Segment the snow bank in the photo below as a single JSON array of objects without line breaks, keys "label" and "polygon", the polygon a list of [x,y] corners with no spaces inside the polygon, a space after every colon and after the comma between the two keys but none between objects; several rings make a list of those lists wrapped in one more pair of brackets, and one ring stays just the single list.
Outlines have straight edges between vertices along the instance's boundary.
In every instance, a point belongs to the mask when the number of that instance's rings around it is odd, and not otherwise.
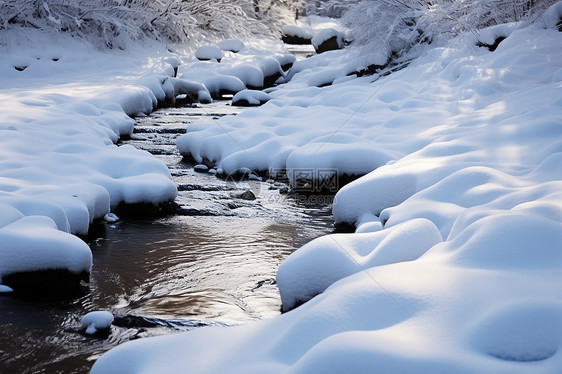
[{"label": "snow bank", "polygon": [[8,274],[33,270],[65,269],[75,274],[90,271],[92,258],[89,246],[80,239],[59,230],[56,224],[51,218],[44,216],[26,216],[10,224],[0,227],[0,274],[0,278]]},{"label": "snow bank", "polygon": [[414,261],[435,245],[443,241],[440,233],[431,221],[424,219],[414,219],[389,229],[372,233],[357,234],[353,235],[343,234],[328,235],[317,239],[307,244],[291,255],[282,263],[277,274],[277,282],[283,302],[282,309],[287,311],[321,293],[332,284],[341,279],[372,267],[406,261]]},{"label": "snow bank", "polygon": [[[301,306],[274,319],[232,328],[208,328],[189,333],[125,343],[102,356],[95,364],[91,373],[152,372],[172,373],[188,369],[200,373],[360,373],[381,372],[404,373],[557,373],[562,365],[562,191],[562,85],[562,34],[554,27],[515,25],[494,51],[476,47],[472,35],[459,38],[448,46],[433,46],[404,69],[384,77],[342,78],[325,88],[309,87],[310,70],[301,69],[284,88],[271,91],[272,100],[261,107],[245,111],[240,116],[189,128],[177,147],[197,158],[209,158],[227,170],[245,166],[255,169],[285,167],[289,159],[301,167],[315,163],[313,153],[296,151],[316,144],[328,146],[333,161],[348,157],[347,165],[369,165],[364,159],[377,157],[354,152],[347,144],[369,142],[372,149],[387,155],[374,164],[386,163],[340,190],[333,209],[337,222],[355,223],[359,233],[329,236],[315,240],[295,252],[279,269],[278,280],[285,308],[322,292]],[[344,51],[316,56],[315,70],[332,70],[346,66]],[[347,156],[336,153],[343,144]],[[329,60],[329,56],[341,56],[342,61]]]},{"label": "snow bank", "polygon": [[[148,59],[146,55],[138,55],[138,51],[128,54],[93,52],[83,45],[71,42],[69,46],[49,49],[45,46],[5,46],[0,62],[0,97],[2,116],[0,123],[0,244],[0,276],[18,272],[52,269],[66,269],[73,273],[89,271],[91,264],[91,254],[87,244],[70,234],[87,234],[89,226],[95,219],[103,217],[119,203],[150,203],[157,204],[174,199],[178,192],[165,165],[146,152],[127,146],[114,145],[121,135],[131,135],[135,121],[127,115],[150,112],[161,102],[184,91],[209,92],[201,85],[189,86],[188,82],[180,82],[162,73],[161,67],[176,63],[167,56],[166,63],[159,58],[139,69],[140,58]],[[25,70],[19,71],[14,68],[15,62],[28,64]]]}]

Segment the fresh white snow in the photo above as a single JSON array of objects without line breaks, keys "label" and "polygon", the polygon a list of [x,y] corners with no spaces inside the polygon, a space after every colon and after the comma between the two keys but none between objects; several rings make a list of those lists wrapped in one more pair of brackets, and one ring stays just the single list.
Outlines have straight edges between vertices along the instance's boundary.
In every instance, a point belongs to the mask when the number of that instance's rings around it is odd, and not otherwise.
[{"label": "fresh white snow", "polygon": [[[29,32],[28,38],[37,37],[37,42],[28,45],[16,39],[12,45],[5,46],[0,61],[0,98],[2,115],[0,121],[0,276],[15,272],[50,269],[66,269],[74,273],[90,270],[92,257],[88,245],[72,234],[86,234],[93,219],[105,217],[118,203],[159,203],[175,198],[177,192],[166,166],[149,154],[131,147],[114,145],[120,135],[131,135],[134,122],[127,114],[153,111],[164,84],[156,84],[151,89],[145,84],[147,75],[164,81],[166,62],[148,62],[145,55],[145,66],[139,67],[139,56],[115,53],[111,54],[96,52],[70,38],[61,37],[61,45],[68,43],[67,47],[57,47],[44,41],[40,33]],[[15,63],[29,66],[20,72],[14,68]]]},{"label": "fresh white snow", "polygon": [[[47,269],[65,269],[75,272],[88,271],[91,266],[91,255],[86,244],[70,234],[87,235],[89,226],[95,219],[105,218],[106,222],[113,222],[119,218],[107,214],[120,203],[162,203],[174,199],[178,193],[165,164],[148,153],[127,145],[115,146],[120,136],[132,136],[134,121],[130,116],[149,114],[161,103],[174,103],[178,95],[185,95],[196,102],[207,103],[224,93],[236,93],[249,87],[262,87],[267,76],[284,76],[281,65],[295,60],[277,47],[267,51],[257,42],[244,47],[241,40],[226,40],[222,45],[226,50],[240,49],[238,54],[226,53],[220,65],[215,61],[198,61],[196,54],[215,52],[211,58],[219,59],[220,49],[208,46],[195,51],[170,52],[158,43],[144,47],[133,46],[127,51],[100,52],[87,44],[63,35],[44,34],[38,31],[26,30],[16,33],[2,49],[0,60],[0,195],[0,281],[3,275],[13,272]],[[26,234],[25,226],[39,233],[49,233],[50,240],[42,243],[33,232]],[[61,232],[53,232],[53,225]]]},{"label": "fresh white snow", "polygon": [[109,329],[114,320],[112,313],[108,311],[93,311],[88,313],[81,318],[81,325],[84,330],[85,328],[85,333],[89,335],[95,334],[99,330]]},{"label": "fresh white snow", "polygon": [[200,60],[211,60],[220,61],[222,58],[222,52],[220,48],[212,45],[203,45],[197,49],[194,56]]},{"label": "fresh white snow", "polygon": [[245,46],[244,42],[238,39],[227,39],[222,41],[218,44],[219,48],[225,51],[228,51],[236,53],[240,52]]},{"label": "fresh white snow", "polygon": [[[557,374],[562,366],[562,123],[562,34],[547,17],[561,15],[559,2],[533,25],[515,24],[495,29],[505,38],[494,52],[476,45],[473,35],[463,35],[444,46],[431,46],[407,67],[388,76],[346,77],[351,66],[344,51],[329,52],[308,60],[283,88],[270,90],[270,102],[236,116],[189,127],[177,147],[197,160],[210,159],[227,173],[243,167],[256,170],[336,168],[340,174],[368,174],[345,186],[337,195],[333,210],[336,222],[356,225],[357,233],[329,235],[311,242],[294,253],[279,269],[278,280],[285,307],[319,294],[301,306],[274,319],[230,328],[206,328],[184,334],[132,341],[111,350],[96,362],[91,373],[173,373],[188,370],[199,373],[542,373]],[[310,84],[312,75],[331,75],[333,84],[322,89]]]}]

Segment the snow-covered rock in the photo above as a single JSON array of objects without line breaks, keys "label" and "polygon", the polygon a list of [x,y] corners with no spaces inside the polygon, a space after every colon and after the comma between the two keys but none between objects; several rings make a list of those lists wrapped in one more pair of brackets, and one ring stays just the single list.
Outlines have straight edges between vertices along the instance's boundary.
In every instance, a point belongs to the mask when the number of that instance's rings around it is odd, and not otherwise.
[{"label": "snow-covered rock", "polygon": [[243,42],[241,40],[237,39],[228,39],[221,41],[219,44],[219,48],[225,51],[228,51],[236,53],[240,52],[245,46]]},{"label": "snow-covered rock", "polygon": [[105,330],[109,329],[114,320],[113,314],[108,311],[93,311],[88,313],[81,318],[81,325],[87,335],[91,335],[95,334],[101,330]]},{"label": "snow-covered rock", "polygon": [[321,31],[312,38],[311,43],[314,47],[317,53],[322,53],[327,51],[339,49],[343,48],[344,34],[341,32],[333,28],[329,28]]},{"label": "snow-covered rock", "polygon": [[[32,215],[17,220],[0,228],[0,280],[5,283],[5,278],[9,275],[48,270],[65,270],[75,275],[78,281],[84,273],[89,273],[92,265],[92,256],[89,246],[79,238],[60,230],[52,219],[46,216]],[[37,288],[46,287],[50,288],[50,285],[37,285]]]},{"label": "snow-covered rock", "polygon": [[219,62],[220,62],[223,56],[222,53],[221,49],[215,46],[211,45],[205,45],[198,48],[195,53],[195,57],[200,60],[202,61],[215,60]]},{"label": "snow-covered rock", "polygon": [[314,36],[314,31],[309,28],[295,25],[284,25],[282,28],[282,39],[284,43],[289,44],[311,44],[311,41]]},{"label": "snow-covered rock", "polygon": [[258,106],[263,104],[271,99],[270,95],[262,91],[252,90],[242,90],[235,94],[232,100],[232,105],[239,106]]}]

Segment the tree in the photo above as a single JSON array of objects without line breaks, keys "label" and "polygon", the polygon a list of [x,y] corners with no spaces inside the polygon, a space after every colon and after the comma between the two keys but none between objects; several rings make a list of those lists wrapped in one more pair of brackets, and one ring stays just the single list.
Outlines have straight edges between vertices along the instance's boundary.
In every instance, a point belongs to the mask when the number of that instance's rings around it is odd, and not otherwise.
[{"label": "tree", "polygon": [[15,29],[25,27],[47,31],[65,32],[77,37],[98,41],[108,47],[124,47],[128,41],[149,38],[176,43],[187,43],[201,39],[201,35],[211,38],[226,37],[247,37],[252,35],[271,36],[280,34],[280,25],[294,17],[295,12],[302,4],[302,0],[285,0],[281,1],[265,0],[139,0],[99,0],[95,1],[81,0],[0,0],[0,30]]}]

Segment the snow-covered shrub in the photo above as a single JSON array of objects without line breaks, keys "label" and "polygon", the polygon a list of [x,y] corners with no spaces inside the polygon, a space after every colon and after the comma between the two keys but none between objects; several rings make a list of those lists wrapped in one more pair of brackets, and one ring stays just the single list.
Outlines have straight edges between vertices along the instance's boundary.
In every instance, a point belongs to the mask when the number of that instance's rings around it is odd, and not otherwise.
[{"label": "snow-covered shrub", "polygon": [[556,0],[430,0],[390,0],[364,1],[350,7],[343,17],[342,22],[351,30],[355,45],[362,49],[362,53],[371,54],[371,62],[378,65],[383,65],[393,56],[400,56],[419,43],[430,43],[458,35],[462,32],[469,31],[478,34],[480,29],[504,23],[518,21],[535,16],[553,4]]},{"label": "snow-covered shrub", "polygon": [[[201,36],[210,38],[245,37],[252,35],[280,35],[281,25],[294,16],[301,5],[301,0],[268,1],[242,0],[231,1],[225,0],[198,0],[194,1],[172,0],[99,0],[94,2],[85,0],[66,1],[62,0],[2,0],[0,4],[0,30],[14,29],[21,26],[46,31],[68,32],[74,36],[90,39],[111,48],[117,47],[124,48],[128,40],[135,40],[147,37],[174,43],[201,40]],[[5,41],[0,34],[0,43]]]}]

